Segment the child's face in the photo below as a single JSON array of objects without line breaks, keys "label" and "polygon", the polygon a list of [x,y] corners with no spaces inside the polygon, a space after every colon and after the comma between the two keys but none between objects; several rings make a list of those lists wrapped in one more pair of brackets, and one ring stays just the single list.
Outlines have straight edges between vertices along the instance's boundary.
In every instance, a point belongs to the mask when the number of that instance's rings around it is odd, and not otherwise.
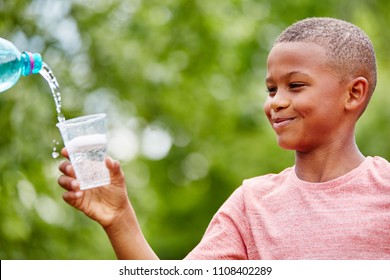
[{"label": "child's face", "polygon": [[330,68],[326,66],[326,57],[325,50],[319,45],[312,43],[297,42],[295,43],[280,43],[274,46],[268,57],[268,68],[266,80],[266,84],[269,94],[264,105],[264,110],[276,134],[279,145],[283,148],[304,152],[312,151],[314,149],[331,144],[346,130],[343,124],[344,104],[347,88]]}]

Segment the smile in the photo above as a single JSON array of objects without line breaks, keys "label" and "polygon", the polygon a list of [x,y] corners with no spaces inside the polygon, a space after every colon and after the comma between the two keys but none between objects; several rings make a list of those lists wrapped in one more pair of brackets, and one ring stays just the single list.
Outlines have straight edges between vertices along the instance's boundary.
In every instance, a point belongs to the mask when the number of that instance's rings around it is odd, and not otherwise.
[{"label": "smile", "polygon": [[272,119],[272,127],[276,130],[283,128],[290,124],[295,118],[274,118],[276,119]]}]

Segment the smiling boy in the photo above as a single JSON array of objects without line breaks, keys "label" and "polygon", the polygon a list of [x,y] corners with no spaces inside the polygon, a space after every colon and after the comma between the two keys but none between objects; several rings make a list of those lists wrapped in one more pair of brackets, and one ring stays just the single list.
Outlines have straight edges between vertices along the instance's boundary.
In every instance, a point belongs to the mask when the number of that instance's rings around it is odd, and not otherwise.
[{"label": "smiling boy", "polygon": [[356,167],[364,160],[364,156],[360,153],[355,143],[354,131],[356,122],[366,105],[371,94],[369,90],[369,77],[361,76],[352,76],[344,79],[331,66],[327,67],[328,62],[326,51],[323,47],[313,42],[284,42],[276,44],[270,53],[268,61],[268,72],[266,80],[269,96],[264,105],[264,110],[277,136],[278,144],[283,148],[296,151],[296,162],[295,171],[302,180],[314,182],[322,182],[330,180],[342,175]]},{"label": "smiling boy", "polygon": [[262,176],[245,181],[225,203],[214,217],[202,241],[186,258],[192,259],[386,259],[390,259],[390,164],[380,157],[365,157],[356,146],[354,133],[356,123],[368,104],[376,84],[376,69],[375,54],[369,38],[357,27],[344,21],[327,18],[308,18],[287,28],[278,38],[268,56],[266,84],[269,94],[264,106],[265,113],[276,134],[278,144],[283,148],[296,151],[295,166],[279,173]]},{"label": "smiling boy", "polygon": [[[295,151],[295,165],[277,174],[269,174],[246,180],[222,206],[214,216],[201,241],[185,259],[390,259],[390,165],[385,159],[378,157],[365,157],[359,150],[355,142],[355,125],[367,106],[376,85],[376,66],[375,55],[371,42],[362,30],[347,22],[330,18],[310,18],[295,23],[284,31],[276,41],[268,57],[266,84],[269,93],[264,106],[265,113],[276,134],[278,144],[283,148]],[[107,159],[107,165],[111,172],[111,186],[80,192],[71,164],[67,161],[60,164],[60,170],[65,174],[59,178],[59,184],[68,191],[63,195],[66,201],[101,224],[110,238],[118,258],[158,258],[143,237],[135,215],[127,198],[124,178],[118,162]]]}]

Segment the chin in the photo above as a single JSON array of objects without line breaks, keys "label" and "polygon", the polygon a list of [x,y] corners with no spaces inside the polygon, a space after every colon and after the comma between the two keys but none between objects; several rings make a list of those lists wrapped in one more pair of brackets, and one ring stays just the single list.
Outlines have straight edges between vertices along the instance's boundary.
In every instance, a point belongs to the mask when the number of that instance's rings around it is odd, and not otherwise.
[{"label": "chin", "polygon": [[289,145],[287,144],[282,142],[278,142],[278,144],[282,149],[289,150],[297,150],[293,147],[295,146]]},{"label": "chin", "polygon": [[278,139],[278,144],[282,149],[289,150],[293,150],[297,151],[302,147],[299,145],[296,144],[298,143],[294,143],[290,141],[283,141],[280,139]]},{"label": "chin", "polygon": [[278,144],[282,149],[289,150],[296,150],[294,149],[295,145],[292,145],[294,144],[290,142],[292,141],[285,141],[288,139],[282,139],[284,138],[277,137]]}]

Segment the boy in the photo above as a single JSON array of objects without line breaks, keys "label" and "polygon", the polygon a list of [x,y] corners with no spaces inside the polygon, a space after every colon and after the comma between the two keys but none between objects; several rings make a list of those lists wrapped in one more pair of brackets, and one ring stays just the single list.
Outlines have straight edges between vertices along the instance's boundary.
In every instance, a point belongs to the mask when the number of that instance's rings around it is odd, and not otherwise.
[{"label": "boy", "polygon": [[[362,30],[347,22],[329,18],[310,18],[298,22],[286,29],[279,37],[271,50],[268,58],[266,83],[269,94],[264,106],[264,111],[276,133],[278,144],[283,148],[296,151],[295,165],[277,174],[271,174],[246,180],[221,207],[212,220],[200,244],[185,259],[390,259],[390,163],[379,157],[364,157],[355,143],[354,130],[357,121],[367,106],[376,84],[376,58],[371,42]],[[118,162],[107,158],[107,165],[111,173],[111,186],[80,192],[71,165],[67,161],[60,164],[60,170],[65,174],[59,178],[59,184],[68,191],[63,195],[66,201],[100,223],[108,235],[118,258],[131,259],[158,259],[145,240],[137,223],[135,214],[128,200],[123,175]]]}]

